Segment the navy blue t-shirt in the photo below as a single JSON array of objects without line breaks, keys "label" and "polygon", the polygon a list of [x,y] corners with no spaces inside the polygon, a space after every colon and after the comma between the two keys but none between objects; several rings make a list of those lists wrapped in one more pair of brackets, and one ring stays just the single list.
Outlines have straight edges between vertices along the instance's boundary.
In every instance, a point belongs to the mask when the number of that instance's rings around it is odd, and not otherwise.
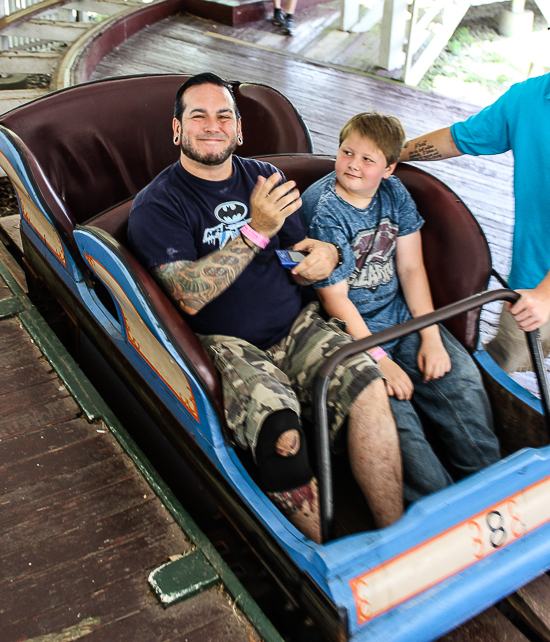
[{"label": "navy blue t-shirt", "polygon": [[[129,242],[138,259],[148,268],[180,260],[195,261],[222,247],[231,239],[237,236],[241,227],[250,220],[249,200],[259,175],[269,178],[277,169],[267,163],[233,156],[233,172],[230,178],[217,182],[201,179],[187,172],[178,162],[166,169],[136,196],[130,214],[128,232]],[[222,334],[241,338],[263,349],[271,346],[287,335],[302,306],[300,291],[288,271],[281,266],[274,250],[291,246],[306,237],[306,228],[299,214],[295,213],[287,218],[283,226],[267,247],[259,253],[230,287],[195,315],[184,315],[191,328],[199,334]]]}]

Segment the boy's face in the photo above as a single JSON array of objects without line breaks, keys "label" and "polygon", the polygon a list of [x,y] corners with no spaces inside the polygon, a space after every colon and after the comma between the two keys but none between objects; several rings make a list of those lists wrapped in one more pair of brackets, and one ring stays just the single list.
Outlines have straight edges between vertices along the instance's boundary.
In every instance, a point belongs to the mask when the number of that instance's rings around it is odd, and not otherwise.
[{"label": "boy's face", "polygon": [[352,132],[343,142],[338,151],[335,166],[337,181],[342,189],[355,199],[368,198],[374,196],[382,179],[390,176],[395,168],[396,164],[388,165],[383,152],[370,140],[361,136],[356,132]]}]

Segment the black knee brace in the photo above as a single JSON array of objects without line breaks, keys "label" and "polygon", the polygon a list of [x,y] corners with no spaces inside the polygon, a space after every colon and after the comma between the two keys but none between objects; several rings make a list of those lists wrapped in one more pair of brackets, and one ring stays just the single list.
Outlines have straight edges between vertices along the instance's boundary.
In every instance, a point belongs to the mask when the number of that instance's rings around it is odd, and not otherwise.
[{"label": "black knee brace", "polygon": [[[263,423],[256,448],[256,459],[259,469],[259,485],[262,490],[269,492],[282,492],[303,486],[309,482],[313,475],[309,463],[304,432],[298,417],[293,411],[286,409],[271,414]],[[295,430],[299,432],[300,438],[300,448],[296,454],[289,456],[283,456],[276,453],[276,442],[282,434],[290,430]]]}]

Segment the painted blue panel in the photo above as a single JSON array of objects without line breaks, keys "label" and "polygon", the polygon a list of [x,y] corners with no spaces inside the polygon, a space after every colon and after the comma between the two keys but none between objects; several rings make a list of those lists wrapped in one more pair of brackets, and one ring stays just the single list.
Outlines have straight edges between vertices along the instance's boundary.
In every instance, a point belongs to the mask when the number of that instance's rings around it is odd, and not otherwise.
[{"label": "painted blue panel", "polygon": [[541,401],[531,393],[512,379],[498,366],[490,355],[485,350],[478,350],[473,355],[479,366],[483,369],[500,384],[503,388],[538,412],[542,414],[543,412]]}]

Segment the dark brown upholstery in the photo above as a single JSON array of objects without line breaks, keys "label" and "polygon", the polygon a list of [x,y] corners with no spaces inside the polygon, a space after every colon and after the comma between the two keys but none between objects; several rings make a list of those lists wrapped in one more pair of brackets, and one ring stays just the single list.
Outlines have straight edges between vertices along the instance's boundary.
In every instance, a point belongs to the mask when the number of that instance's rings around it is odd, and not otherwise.
[{"label": "dark brown upholstery", "polygon": [[[408,190],[415,202],[419,212],[425,221],[422,231],[422,242],[424,258],[435,307],[439,308],[487,289],[490,276],[491,266],[490,251],[484,234],[476,220],[466,206],[455,193],[439,180],[420,169],[407,164],[399,164],[395,172]],[[460,342],[471,352],[477,348],[479,333],[479,321],[481,310],[479,309],[449,320],[444,324]]]},{"label": "dark brown upholstery", "polygon": [[[43,194],[50,206],[58,198],[64,210],[61,223],[64,228],[83,222],[135,194],[146,185],[161,171],[178,158],[178,151],[172,141],[172,118],[175,95],[179,86],[189,77],[181,75],[154,75],[111,79],[77,86],[51,94],[20,107],[0,117],[0,124],[16,134],[41,168],[53,192]],[[270,153],[312,152],[310,135],[301,118],[283,95],[264,85],[233,82],[235,96],[243,121],[244,144],[239,150],[240,155],[247,156]]]}]

